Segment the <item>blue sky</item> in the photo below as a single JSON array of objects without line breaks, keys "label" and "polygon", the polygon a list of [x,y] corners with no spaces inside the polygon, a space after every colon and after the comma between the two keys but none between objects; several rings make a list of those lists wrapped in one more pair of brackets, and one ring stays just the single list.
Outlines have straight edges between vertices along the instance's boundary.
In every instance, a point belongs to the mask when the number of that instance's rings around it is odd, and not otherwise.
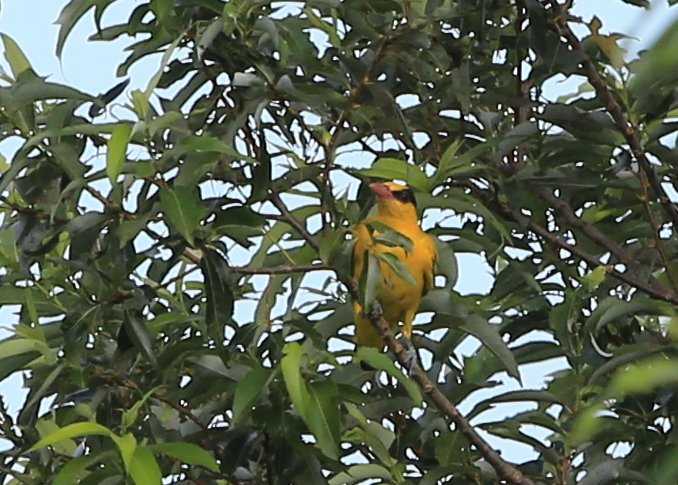
[{"label": "blue sky", "polygon": [[[68,41],[61,62],[56,58],[55,49],[58,28],[54,23],[61,9],[68,3],[64,0],[0,0],[2,7],[0,14],[0,32],[10,35],[24,51],[38,74],[49,77],[54,81],[71,85],[92,94],[98,94],[107,90],[119,81],[115,76],[116,66],[127,56],[123,50],[128,41],[97,43],[85,41],[94,29],[92,19],[88,16],[77,24]],[[588,22],[595,14],[603,21],[603,32],[622,32],[637,38],[625,41],[625,47],[632,53],[648,46],[678,17],[678,8],[668,9],[668,0],[654,0],[651,12],[625,4],[620,0],[576,0],[574,13]],[[460,265],[461,280],[456,288],[463,293],[484,291],[492,281],[488,271],[476,258],[461,258]],[[147,58],[130,69],[131,84],[129,89],[143,88],[156,71],[159,59],[159,55]],[[137,0],[117,0],[107,11],[103,21],[104,25],[124,22],[131,9],[141,2]],[[20,379],[16,376],[0,384],[0,392],[7,397],[12,408],[16,409],[20,402]],[[529,387],[540,387],[545,375],[554,368],[533,366],[524,367],[524,382]],[[550,92],[545,94],[551,99],[575,89],[580,81],[564,83],[555,79],[549,83]],[[506,458],[522,461],[528,457],[525,448],[519,446],[512,449],[504,449]],[[6,311],[0,311],[0,326],[9,326],[14,323],[14,318]],[[11,142],[0,143],[0,153],[10,159],[14,147]],[[577,32],[585,35],[586,28],[579,25]],[[468,403],[462,410],[466,411],[471,407]]]}]

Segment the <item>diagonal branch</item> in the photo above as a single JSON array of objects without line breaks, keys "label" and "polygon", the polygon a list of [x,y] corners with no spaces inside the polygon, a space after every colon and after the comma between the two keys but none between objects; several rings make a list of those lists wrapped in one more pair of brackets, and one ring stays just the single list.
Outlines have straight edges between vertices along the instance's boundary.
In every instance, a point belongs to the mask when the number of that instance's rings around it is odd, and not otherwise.
[{"label": "diagonal branch", "polygon": [[[477,197],[494,210],[509,220],[513,221],[535,233],[551,246],[564,249],[575,255],[594,268],[602,264],[597,257],[588,253],[579,247],[568,243],[560,238],[558,234],[553,233],[505,203],[501,203],[496,196],[492,197],[473,186],[465,185],[465,187],[470,188]],[[632,271],[620,272],[608,266],[608,274],[617,279],[644,292],[653,297],[674,304],[678,304],[678,295],[663,286],[651,281],[645,282],[633,276]]]},{"label": "diagonal branch", "polygon": [[633,255],[616,242],[608,237],[601,231],[592,224],[587,222],[576,216],[572,207],[564,200],[555,196],[549,190],[538,190],[538,195],[556,209],[570,226],[580,229],[585,235],[600,246],[611,252],[619,261],[628,266],[635,265],[635,260]]},{"label": "diagonal branch", "polygon": [[[544,239],[548,243],[553,246],[569,251],[593,267],[601,265],[600,261],[594,256],[586,252],[577,246],[568,243],[555,234],[526,217],[507,208],[503,209],[504,214],[520,224],[524,225]],[[674,304],[678,304],[678,297],[671,291],[652,282],[644,282],[637,279],[631,275],[629,270],[623,273],[612,268],[608,268],[608,274],[621,281],[639,289],[654,297]]]},{"label": "diagonal branch", "polygon": [[[502,458],[473,427],[461,412],[457,408],[439,389],[416,360],[412,362],[409,354],[409,350],[396,339],[388,323],[383,317],[380,311],[373,311],[368,317],[383,339],[389,349],[396,357],[401,366],[410,370],[410,376],[418,385],[428,399],[441,413],[449,418],[455,425],[457,430],[461,432],[493,468],[501,479],[515,485],[533,485],[532,481],[513,465]],[[353,298],[358,299],[358,285],[354,280],[344,281],[348,287]]]},{"label": "diagonal branch", "polygon": [[579,39],[567,24],[567,8],[561,9],[555,0],[549,0],[554,15],[551,19],[551,25],[555,32],[565,39],[572,49],[583,58],[582,65],[589,82],[594,88],[599,99],[604,102],[607,110],[612,117],[618,129],[622,133],[641,169],[647,178],[647,182],[669,218],[673,223],[674,230],[678,230],[678,208],[670,199],[662,186],[652,165],[648,159],[641,144],[638,129],[627,117],[621,106],[602,78],[595,64],[583,48]]},{"label": "diagonal branch", "polygon": [[277,192],[273,191],[271,193],[270,201],[281,213],[286,222],[296,229],[299,233],[313,249],[319,252],[319,246],[315,239],[301,222],[292,215],[282,200]]},{"label": "diagonal branch", "polygon": [[410,375],[419,386],[424,394],[435,407],[450,419],[455,425],[457,430],[461,432],[495,470],[499,477],[510,483],[518,485],[533,485],[532,481],[523,475],[522,472],[501,457],[474,428],[465,417],[457,408],[440,390],[418,363],[411,364],[408,349],[397,340],[391,331],[388,323],[380,314],[370,316],[372,323],[386,343],[390,351],[393,352],[401,366],[410,368]]},{"label": "diagonal branch", "polygon": [[[616,242],[608,237],[601,231],[592,224],[587,222],[576,216],[571,206],[565,201],[555,196],[547,190],[539,190],[538,195],[556,209],[570,226],[580,229],[585,235],[600,246],[609,251],[621,262],[626,265],[631,273],[635,273],[638,267],[638,263],[633,255]],[[653,227],[657,249],[666,267],[667,275],[673,287],[673,292],[656,282],[652,283],[653,287],[665,294],[672,293],[675,299],[677,285],[669,269],[668,258],[665,252],[662,242],[659,238],[657,225],[651,212],[649,206],[645,204],[648,217]]]}]

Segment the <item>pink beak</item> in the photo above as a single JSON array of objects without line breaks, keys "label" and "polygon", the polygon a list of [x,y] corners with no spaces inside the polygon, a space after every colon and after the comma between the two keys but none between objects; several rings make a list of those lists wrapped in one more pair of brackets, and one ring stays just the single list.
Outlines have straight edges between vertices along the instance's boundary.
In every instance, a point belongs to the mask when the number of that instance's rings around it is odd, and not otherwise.
[{"label": "pink beak", "polygon": [[373,183],[369,185],[369,186],[372,191],[378,198],[382,199],[393,198],[393,194],[385,183],[378,183]]}]

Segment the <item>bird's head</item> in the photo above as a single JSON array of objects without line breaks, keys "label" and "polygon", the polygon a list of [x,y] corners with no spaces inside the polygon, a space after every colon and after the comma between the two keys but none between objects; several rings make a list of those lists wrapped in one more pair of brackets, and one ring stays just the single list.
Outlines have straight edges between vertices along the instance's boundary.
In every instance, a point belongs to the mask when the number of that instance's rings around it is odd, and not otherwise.
[{"label": "bird's head", "polygon": [[412,219],[416,221],[417,217],[416,199],[412,190],[409,186],[393,182],[377,182],[370,184],[370,188],[375,195],[378,209],[380,215],[408,219]]}]

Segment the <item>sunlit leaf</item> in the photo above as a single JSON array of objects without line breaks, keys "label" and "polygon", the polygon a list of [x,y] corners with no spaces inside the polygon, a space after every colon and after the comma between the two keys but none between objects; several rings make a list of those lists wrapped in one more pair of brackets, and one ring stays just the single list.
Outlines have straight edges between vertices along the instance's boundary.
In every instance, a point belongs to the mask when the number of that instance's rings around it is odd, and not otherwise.
[{"label": "sunlit leaf", "polygon": [[156,453],[161,453],[170,456],[188,464],[201,466],[213,472],[218,472],[219,468],[212,454],[209,452],[192,443],[178,442],[169,442],[167,443],[160,443],[152,445],[147,445],[146,448]]},{"label": "sunlit leaf", "polygon": [[30,63],[23,52],[15,41],[7,34],[0,34],[0,39],[2,39],[4,50],[4,54],[5,58],[9,64],[15,79],[23,72],[31,69]]},{"label": "sunlit leaf", "polygon": [[162,473],[158,464],[151,450],[147,447],[140,446],[135,449],[134,455],[129,468],[129,473],[136,485],[158,485],[162,483]]},{"label": "sunlit leaf", "polygon": [[418,166],[410,164],[403,160],[388,158],[380,158],[374,163],[370,169],[360,171],[363,176],[379,178],[389,180],[402,180],[415,189],[425,193],[429,192],[429,181],[425,175]]},{"label": "sunlit leaf", "polygon": [[114,130],[108,142],[108,146],[106,162],[106,172],[112,184],[117,183],[117,179],[126,160],[126,156],[127,148],[130,137],[133,128],[128,124],[119,124]]}]

